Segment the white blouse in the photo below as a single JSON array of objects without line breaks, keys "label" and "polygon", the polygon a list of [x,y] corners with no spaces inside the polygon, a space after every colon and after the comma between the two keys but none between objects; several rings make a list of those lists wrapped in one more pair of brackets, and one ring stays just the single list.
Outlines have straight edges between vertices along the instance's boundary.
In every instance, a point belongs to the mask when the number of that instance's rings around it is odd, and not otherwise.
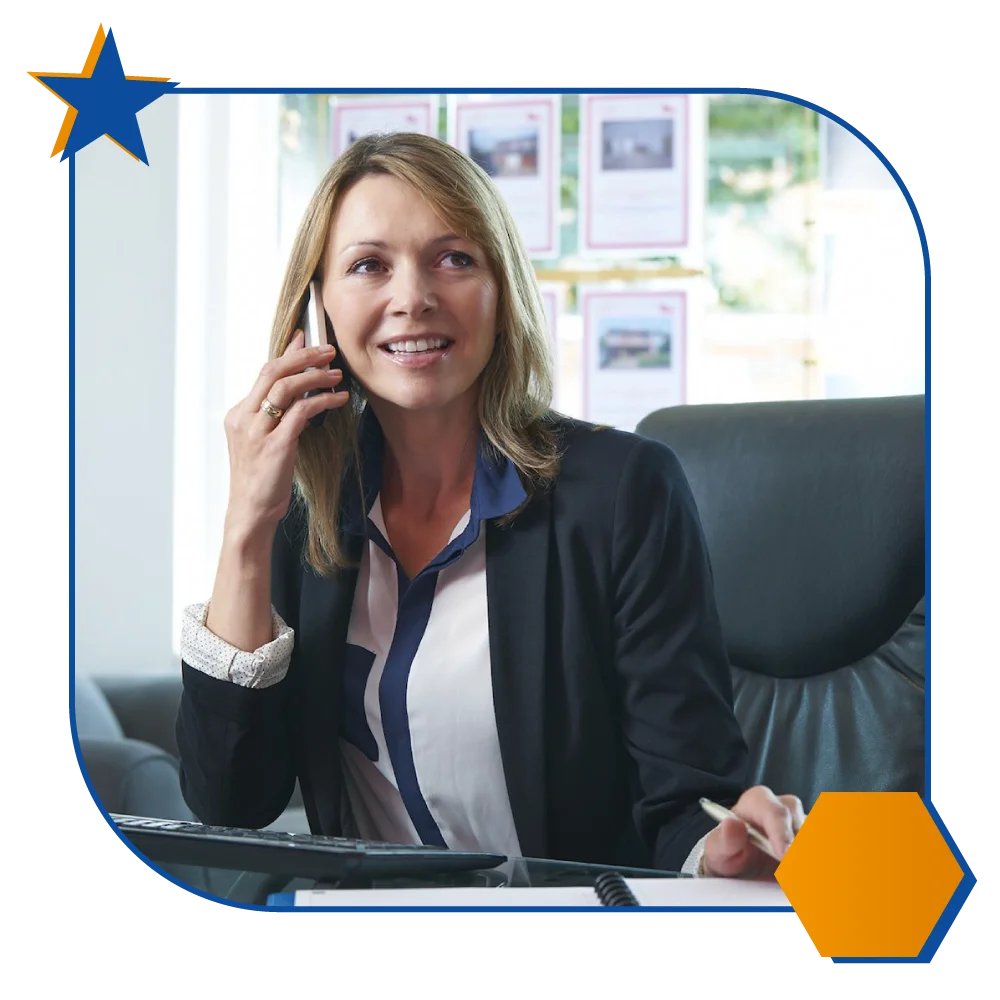
[{"label": "white blouse", "polygon": [[[489,640],[484,519],[514,510],[525,496],[513,465],[493,466],[481,459],[476,468],[471,507],[456,526],[446,548],[410,581],[392,553],[377,491],[361,526],[359,517],[354,528],[367,534],[354,595],[343,668],[344,704],[340,748],[349,815],[345,815],[345,829],[363,838],[398,843],[421,843],[519,856],[520,849],[507,792],[494,711]],[[195,604],[184,611],[180,655],[190,666],[219,679],[255,689],[281,682],[290,663],[295,634],[273,609],[273,641],[250,653],[231,646],[205,628],[208,604]],[[681,870],[694,874],[703,854],[704,837],[693,849]]]}]

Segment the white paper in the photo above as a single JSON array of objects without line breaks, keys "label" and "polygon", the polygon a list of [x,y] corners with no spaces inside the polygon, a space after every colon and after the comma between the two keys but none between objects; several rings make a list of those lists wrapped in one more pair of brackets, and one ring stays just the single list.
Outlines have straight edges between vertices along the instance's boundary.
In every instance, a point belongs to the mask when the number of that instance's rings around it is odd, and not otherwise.
[{"label": "white paper", "polygon": [[689,104],[687,95],[657,94],[649,95],[580,95],[580,249],[585,253],[645,252],[670,251],[688,247],[691,198]]},{"label": "white paper", "polygon": [[577,314],[563,313],[560,317],[557,330],[558,338],[556,359],[558,368],[557,383],[556,409],[567,416],[582,420],[584,416],[583,393],[583,317]]},{"label": "white paper", "polygon": [[483,100],[470,95],[457,95],[451,101],[449,107],[449,137],[451,142],[477,162],[488,173],[510,208],[529,254],[536,258],[555,258],[559,252],[558,204],[561,138],[560,95],[514,96]]},{"label": "white paper", "polygon": [[688,878],[684,879],[625,879],[641,906],[767,907],[772,908],[790,907],[790,903],[777,882],[718,878]]},{"label": "white paper", "polygon": [[559,292],[553,287],[548,287],[543,284],[540,288],[550,343],[554,349],[557,339],[557,326],[559,310]]},{"label": "white paper", "polygon": [[593,286],[580,286],[580,305],[584,323],[584,416],[586,420],[634,432],[637,423],[654,410],[683,403],[686,395],[687,296],[685,292],[611,292],[598,290]]},{"label": "white paper", "polygon": [[561,309],[560,304],[563,299],[563,286],[556,284],[540,283],[540,290],[545,316],[552,360],[553,386],[553,396],[554,404],[558,408],[560,377],[560,363],[558,339],[558,320]]},{"label": "white paper", "polygon": [[564,283],[558,282],[540,282],[538,286],[541,296],[550,346],[554,356],[557,354],[560,323],[563,317],[568,286]]},{"label": "white paper", "polygon": [[[506,888],[429,888],[350,890],[301,890],[295,893],[295,905],[305,907],[594,907],[601,906],[593,888],[586,886],[570,887]],[[625,880],[642,907],[755,907],[784,908],[790,905],[778,883],[706,878],[630,879]]]},{"label": "white paper", "polygon": [[589,907],[600,905],[592,888],[582,887],[504,888],[483,888],[479,887],[441,888],[322,890],[300,890],[295,893],[295,907],[534,907],[557,906]]},{"label": "white paper", "polygon": [[438,95],[421,95],[417,94],[397,97],[355,98],[346,97],[334,99],[331,108],[331,134],[332,154],[334,158],[346,149],[359,136],[373,132],[415,132],[427,135],[437,135],[437,116],[439,101]]}]

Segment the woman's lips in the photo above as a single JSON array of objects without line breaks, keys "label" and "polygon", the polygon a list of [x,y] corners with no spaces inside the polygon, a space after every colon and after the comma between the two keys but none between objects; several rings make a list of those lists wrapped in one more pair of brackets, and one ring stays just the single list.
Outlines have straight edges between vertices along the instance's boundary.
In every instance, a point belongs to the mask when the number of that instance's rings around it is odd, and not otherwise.
[{"label": "woman's lips", "polygon": [[448,354],[452,345],[448,343],[445,347],[413,352],[401,351],[390,351],[384,347],[380,349],[382,354],[390,361],[400,366],[410,369],[419,369],[428,367],[445,358]]}]

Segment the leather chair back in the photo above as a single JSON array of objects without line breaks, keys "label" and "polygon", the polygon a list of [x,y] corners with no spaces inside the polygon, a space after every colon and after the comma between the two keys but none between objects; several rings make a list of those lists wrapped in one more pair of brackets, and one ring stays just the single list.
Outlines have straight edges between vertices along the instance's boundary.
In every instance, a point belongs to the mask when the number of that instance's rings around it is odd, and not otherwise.
[{"label": "leather chair back", "polygon": [[924,790],[924,397],[913,397],[689,406],[662,409],[643,419],[636,431],[670,445],[682,462],[698,503],[712,563],[718,604],[733,672],[735,708],[751,750],[751,781],[799,795],[808,809],[823,790]]}]

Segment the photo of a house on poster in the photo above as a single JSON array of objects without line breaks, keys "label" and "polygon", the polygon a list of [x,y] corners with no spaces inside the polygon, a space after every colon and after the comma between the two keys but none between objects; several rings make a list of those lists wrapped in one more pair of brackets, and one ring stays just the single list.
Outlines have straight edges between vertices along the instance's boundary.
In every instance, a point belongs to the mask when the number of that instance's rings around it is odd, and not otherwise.
[{"label": "photo of a house on poster", "polygon": [[334,159],[360,136],[373,132],[416,132],[428,135],[437,135],[439,98],[436,94],[424,95],[417,94],[394,97],[390,96],[369,98],[344,97],[333,100],[331,108],[331,152]]},{"label": "photo of a house on poster", "polygon": [[448,140],[471,157],[491,177],[510,208],[530,256],[539,259],[558,257],[559,253],[558,207],[560,156],[560,107],[558,95],[543,95],[521,98],[514,96],[479,101],[467,95],[457,95],[449,106]]},{"label": "photo of a house on poster", "polygon": [[687,95],[580,95],[580,249],[586,253],[646,252],[650,253],[675,251],[689,246],[689,202],[691,194],[689,162],[689,112]]},{"label": "photo of a house on poster", "polygon": [[685,389],[687,298],[685,292],[608,292],[591,285],[580,289],[580,306],[584,324],[584,419],[633,432],[640,420],[655,410],[685,402]]}]

